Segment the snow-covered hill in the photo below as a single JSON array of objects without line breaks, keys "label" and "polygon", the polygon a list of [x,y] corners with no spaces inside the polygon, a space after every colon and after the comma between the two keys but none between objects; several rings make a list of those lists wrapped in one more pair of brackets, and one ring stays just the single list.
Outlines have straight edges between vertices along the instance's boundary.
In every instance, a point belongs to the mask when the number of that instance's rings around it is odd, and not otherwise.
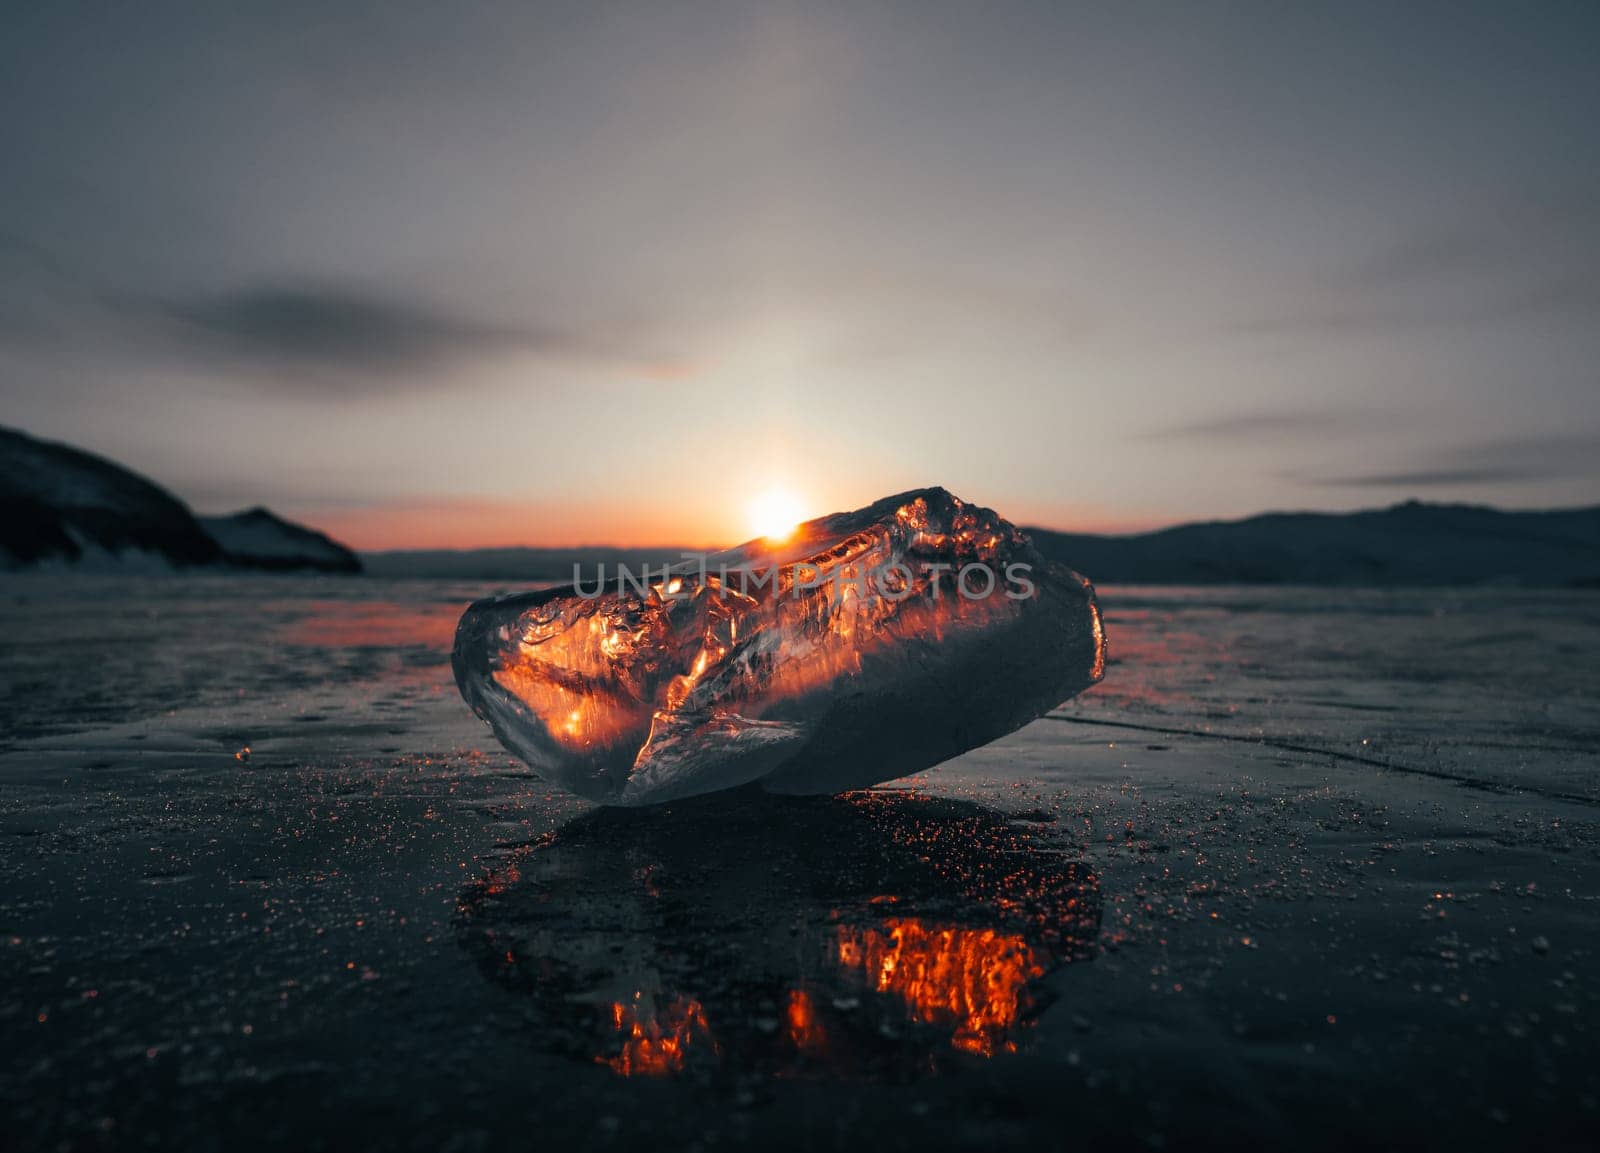
[{"label": "snow-covered hill", "polygon": [[222,563],[222,549],[181,502],[155,484],[103,458],[60,444],[37,440],[14,430],[0,428],[0,562],[11,568],[49,561],[101,561],[126,555],[146,566],[156,557],[175,567]]},{"label": "snow-covered hill", "polygon": [[360,572],[363,565],[354,553],[320,532],[284,520],[264,508],[258,507],[224,517],[205,517],[200,519],[201,526],[221,545],[229,561],[258,568],[290,570],[311,569],[332,572]]},{"label": "snow-covered hill", "polygon": [[262,509],[201,522],[181,501],[151,481],[111,461],[67,445],[40,440],[16,430],[0,427],[0,570],[57,564],[86,568],[142,571],[198,567],[360,572],[360,562],[352,552],[318,532],[283,520]]}]

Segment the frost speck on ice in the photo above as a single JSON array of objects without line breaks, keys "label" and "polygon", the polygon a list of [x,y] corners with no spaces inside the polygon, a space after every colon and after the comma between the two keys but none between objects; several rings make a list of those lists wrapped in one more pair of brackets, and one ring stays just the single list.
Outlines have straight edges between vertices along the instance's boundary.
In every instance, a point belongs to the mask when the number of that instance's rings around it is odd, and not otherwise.
[{"label": "frost speck on ice", "polygon": [[783,542],[759,541],[657,575],[653,583],[560,588],[477,602],[464,614],[452,658],[459,691],[508,748],[543,776],[584,797],[622,806],[651,803],[759,782],[776,793],[828,793],[868,786],[925,769],[1019,728],[1101,678],[1105,643],[1092,588],[1082,577],[1041,557],[1022,533],[993,513],[934,488],[889,497],[863,509],[807,522]]}]

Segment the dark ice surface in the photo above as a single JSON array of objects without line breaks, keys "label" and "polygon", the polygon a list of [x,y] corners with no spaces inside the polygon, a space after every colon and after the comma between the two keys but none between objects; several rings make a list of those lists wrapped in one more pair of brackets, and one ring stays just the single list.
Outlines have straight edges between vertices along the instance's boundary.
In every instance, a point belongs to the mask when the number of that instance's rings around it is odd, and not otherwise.
[{"label": "dark ice surface", "polygon": [[731,1148],[968,1149],[1095,1147],[1587,1146],[1600,1125],[1596,953],[1600,940],[1600,595],[1513,592],[1101,589],[1112,656],[1105,683],[1017,734],[892,787],[835,799],[729,795],[628,812],[601,810],[547,788],[498,747],[454,693],[447,654],[457,615],[485,585],[344,580],[169,578],[142,583],[32,575],[0,582],[0,1094],[5,1148]]}]

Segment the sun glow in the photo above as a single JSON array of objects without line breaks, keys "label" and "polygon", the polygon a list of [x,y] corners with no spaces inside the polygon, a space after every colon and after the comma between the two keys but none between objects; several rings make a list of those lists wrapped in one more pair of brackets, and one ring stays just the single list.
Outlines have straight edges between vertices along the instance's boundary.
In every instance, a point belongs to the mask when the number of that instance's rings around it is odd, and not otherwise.
[{"label": "sun glow", "polygon": [[790,536],[804,515],[799,501],[790,492],[780,489],[770,489],[753,498],[749,507],[750,527],[755,536],[775,541],[780,541]]}]

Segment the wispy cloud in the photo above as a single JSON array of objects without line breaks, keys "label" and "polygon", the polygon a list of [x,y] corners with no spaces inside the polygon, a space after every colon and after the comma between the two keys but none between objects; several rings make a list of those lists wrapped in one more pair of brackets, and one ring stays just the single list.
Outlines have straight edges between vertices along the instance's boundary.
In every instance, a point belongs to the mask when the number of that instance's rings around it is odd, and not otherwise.
[{"label": "wispy cloud", "polygon": [[419,296],[365,287],[360,282],[289,278],[188,295],[116,289],[67,263],[46,247],[0,228],[0,343],[22,343],[151,364],[198,360],[283,392],[358,393],[437,382],[436,369],[465,359],[517,355],[600,366],[637,380],[684,380],[703,370],[703,361],[678,342],[661,335],[671,329],[659,317],[635,315],[620,321],[591,317],[493,319],[465,310],[421,303]]},{"label": "wispy cloud", "polygon": [[1144,439],[1189,439],[1203,441],[1246,440],[1263,437],[1320,437],[1367,427],[1384,418],[1385,414],[1374,412],[1344,412],[1323,410],[1279,411],[1229,413],[1157,429],[1145,434]]},{"label": "wispy cloud", "polygon": [[1600,319],[1600,220],[1593,187],[1574,188],[1523,203],[1494,205],[1448,219],[1428,221],[1339,262],[1313,270],[1300,284],[1289,286],[1271,308],[1231,323],[1230,330],[1247,335],[1294,335],[1308,332],[1359,333],[1462,326],[1511,320],[1567,322]]},{"label": "wispy cloud", "polygon": [[560,333],[529,327],[513,327],[467,319],[446,312],[353,289],[319,284],[248,289],[164,303],[161,311],[191,338],[243,356],[289,361],[328,369],[387,370],[431,366],[458,356],[517,347],[546,351],[565,350],[575,342]]},{"label": "wispy cloud", "polygon": [[1439,488],[1485,484],[1522,484],[1595,474],[1600,453],[1600,434],[1554,434],[1545,436],[1505,438],[1427,453],[1419,465],[1311,478],[1311,483],[1326,486],[1408,489]]},{"label": "wispy cloud", "polygon": [[1525,483],[1545,480],[1565,474],[1560,471],[1505,467],[1488,467],[1384,472],[1352,475],[1325,479],[1319,483],[1330,486],[1353,487],[1399,488],[1445,487],[1484,483]]},{"label": "wispy cloud", "polygon": [[51,336],[65,334],[73,328],[71,321],[94,308],[94,289],[51,251],[26,236],[0,229],[0,339],[29,341],[48,340]]},{"label": "wispy cloud", "polygon": [[118,303],[122,317],[185,357],[220,358],[260,385],[286,393],[356,394],[438,384],[441,370],[465,361],[511,356],[528,357],[614,373],[620,377],[653,381],[688,379],[702,369],[702,360],[673,341],[656,336],[660,326],[640,319],[631,324],[591,318],[585,320],[491,319],[419,303],[404,297],[340,284],[293,282],[229,290],[208,295]]}]

